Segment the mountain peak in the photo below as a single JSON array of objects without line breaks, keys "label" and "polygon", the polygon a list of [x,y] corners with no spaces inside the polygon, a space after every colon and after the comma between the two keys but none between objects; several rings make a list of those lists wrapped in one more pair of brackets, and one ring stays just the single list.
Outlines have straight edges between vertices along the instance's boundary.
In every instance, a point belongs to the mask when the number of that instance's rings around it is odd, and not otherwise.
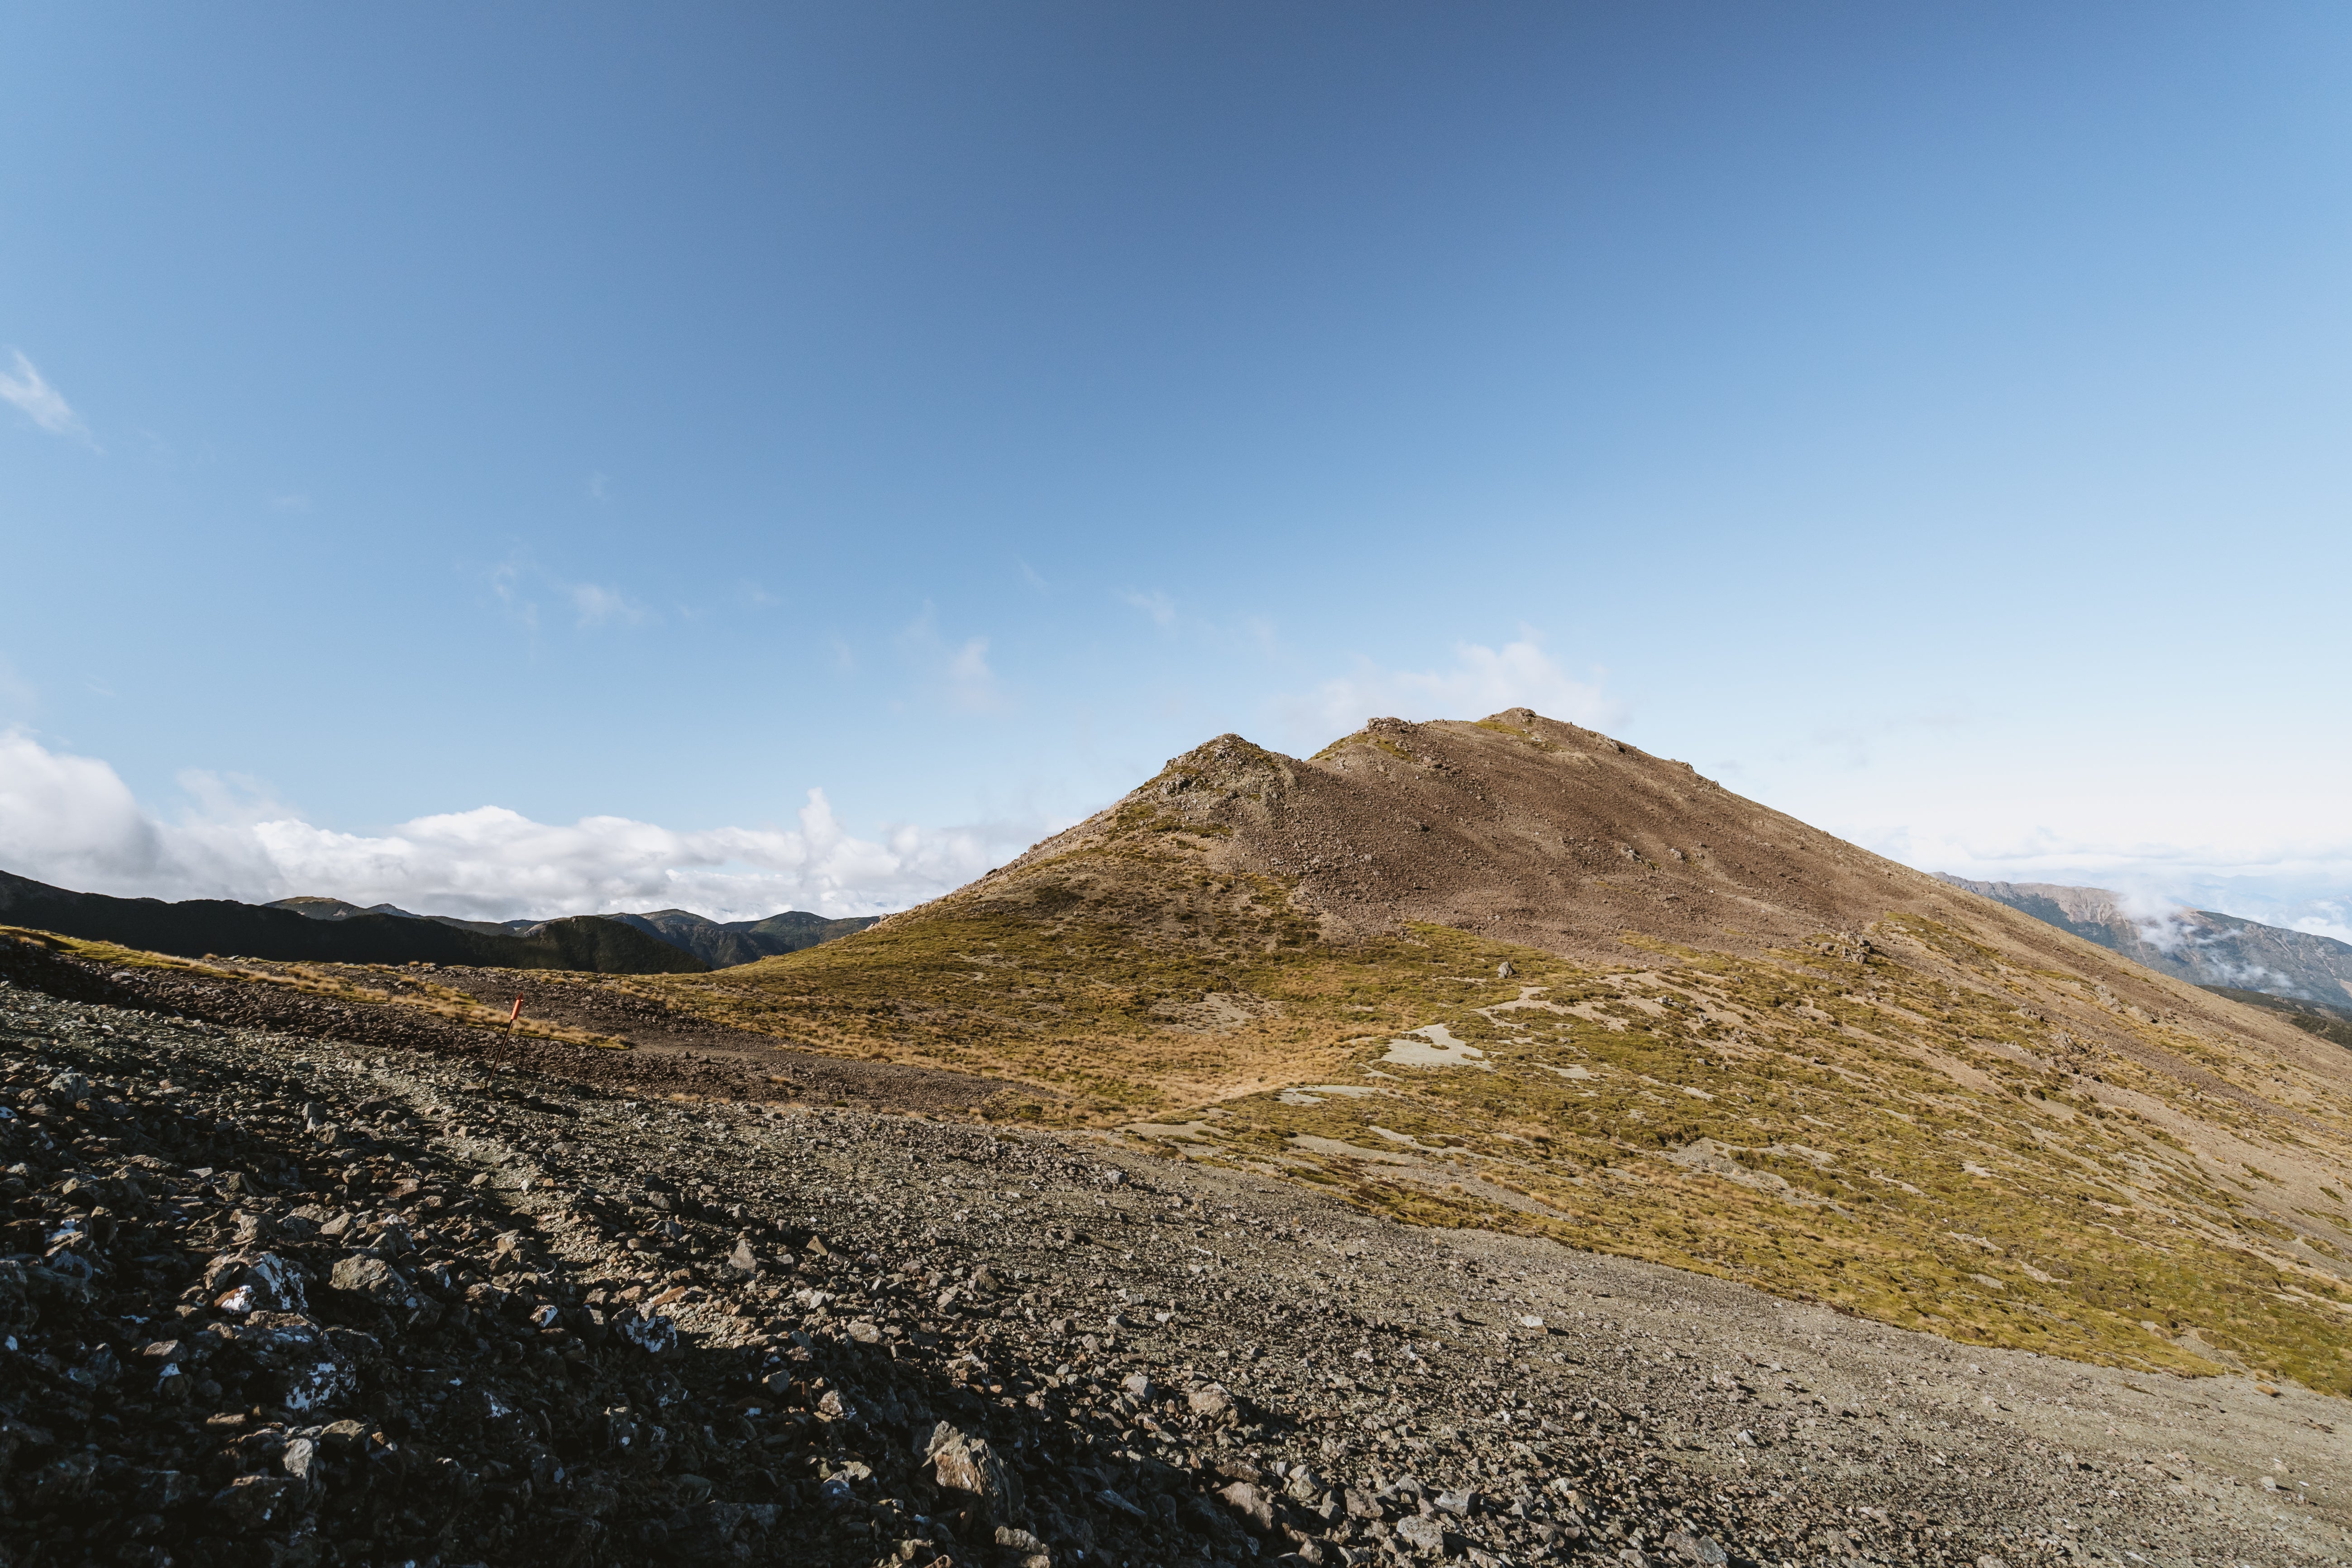
[{"label": "mountain peak", "polygon": [[[644,990],[679,1007],[841,1055],[998,1078],[1002,1113],[1025,1121],[1100,1127],[1175,1154],[1316,1182],[1368,1208],[1442,1226],[1492,1225],[1744,1279],[1958,1338],[2185,1371],[2273,1369],[2341,1390],[2340,1302],[2352,1299],[2339,1200],[2352,1080],[2343,1051],[2294,1026],[2140,967],[2023,914],[1888,861],[1601,733],[1512,709],[1476,721],[1376,721],[1303,760],[1225,734],[1185,752],[1109,806],[969,887],[816,950]],[[2268,1305],[2252,1323],[2234,1305],[2260,1294]]]},{"label": "mountain peak", "polygon": [[1623,959],[1625,931],[1690,945],[1754,951],[1899,911],[1929,914],[1951,902],[1939,882],[1728,791],[1685,763],[1656,757],[1604,734],[1516,708],[1475,721],[1377,719],[1305,760],[1289,757],[1229,733],[1184,752],[1108,809],[1035,847],[987,879],[1000,887],[1108,851],[1117,861],[1182,842],[1213,873],[1268,875],[1296,882],[1291,902],[1334,941],[1392,931],[1412,922],[1442,924],[1569,955]]}]

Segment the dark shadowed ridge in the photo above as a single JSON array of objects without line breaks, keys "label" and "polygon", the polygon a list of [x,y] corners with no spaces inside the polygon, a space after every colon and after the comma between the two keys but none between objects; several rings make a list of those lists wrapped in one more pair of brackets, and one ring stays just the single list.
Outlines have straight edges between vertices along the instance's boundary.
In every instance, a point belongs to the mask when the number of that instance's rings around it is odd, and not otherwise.
[{"label": "dark shadowed ridge", "polygon": [[[593,917],[626,925],[653,939],[692,954],[712,968],[731,967],[800,951],[859,931],[875,923],[877,917],[828,918],[806,911],[790,910],[760,920],[720,922],[682,909],[615,913]],[[551,922],[523,919],[499,922],[470,921],[446,915],[419,915],[387,903],[363,908],[332,898],[304,896],[275,900],[267,909],[289,910],[318,921],[342,921],[373,915],[427,921],[490,936],[537,937]]]},{"label": "dark shadowed ridge", "polygon": [[646,913],[624,913],[606,916],[693,954],[714,969],[731,967],[807,949],[875,925],[877,917],[827,918],[806,911],[790,910],[758,921],[719,922],[684,910],[672,909]]},{"label": "dark shadowed ridge", "polygon": [[283,962],[403,963],[417,961],[482,967],[579,970],[622,973],[697,973],[709,967],[692,954],[617,921],[588,916],[546,922],[529,936],[493,935],[426,920],[369,912],[327,921],[288,910],[212,899],[174,902],[73,892],[0,871],[0,923],[184,957],[226,954]]}]

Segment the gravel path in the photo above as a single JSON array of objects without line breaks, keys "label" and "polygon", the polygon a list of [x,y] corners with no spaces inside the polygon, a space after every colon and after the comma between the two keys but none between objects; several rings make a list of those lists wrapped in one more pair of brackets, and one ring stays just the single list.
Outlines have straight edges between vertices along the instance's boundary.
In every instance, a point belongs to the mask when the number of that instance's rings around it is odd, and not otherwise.
[{"label": "gravel path", "polygon": [[1496,1236],[1399,1228],[1292,1185],[1143,1157],[1107,1141],[734,1101],[653,1100],[457,1058],[207,1025],[45,995],[20,984],[0,991],[0,1191],[12,1205],[0,1273],[0,1563],[1142,1563],[1437,1560],[1496,1563],[2295,1563],[2346,1558],[2342,1405],[2233,1380],[2158,1381],[1911,1335],[1692,1276]]}]

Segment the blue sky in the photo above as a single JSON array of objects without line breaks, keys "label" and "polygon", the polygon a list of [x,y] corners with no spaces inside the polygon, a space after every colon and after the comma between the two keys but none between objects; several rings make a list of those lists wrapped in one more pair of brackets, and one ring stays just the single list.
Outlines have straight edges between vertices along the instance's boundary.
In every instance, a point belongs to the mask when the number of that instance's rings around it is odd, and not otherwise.
[{"label": "blue sky", "polygon": [[2352,919],[2344,701],[2352,15],[2330,6],[1249,5],[14,8],[0,29],[0,866],[112,891],[324,892],[499,913],[683,902],[721,912],[893,907],[951,884],[1225,729],[1307,752],[1374,712],[1471,717],[1518,701],[1594,724],[1930,869],[2229,889],[2326,924]]}]

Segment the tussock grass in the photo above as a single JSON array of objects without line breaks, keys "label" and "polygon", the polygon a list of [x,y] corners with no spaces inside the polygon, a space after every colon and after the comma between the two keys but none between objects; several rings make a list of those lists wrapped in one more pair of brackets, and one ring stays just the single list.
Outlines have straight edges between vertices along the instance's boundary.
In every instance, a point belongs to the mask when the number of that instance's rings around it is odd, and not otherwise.
[{"label": "tussock grass", "polygon": [[[2250,1198],[2242,1161],[2212,1158],[2215,1137],[2263,1147],[2262,1167],[2345,1172],[2352,1109],[2319,1081],[2294,1085],[2229,1041],[2116,1007],[2097,1041],[2061,1010],[2099,1005],[2095,981],[2017,968],[1962,929],[1909,917],[1753,959],[1649,944],[1657,963],[1607,970],[1430,925],[1359,944],[1320,942],[1305,933],[1278,879],[1212,874],[1179,844],[1139,859],[1148,889],[1092,862],[1046,899],[1013,888],[951,900],[822,948],[717,974],[625,982],[675,1004],[817,1049],[984,1073],[1028,1084],[1022,1119],[1066,1125],[1128,1125],[1161,1149],[1314,1182],[1410,1223],[1508,1229],[1705,1272],[1953,1339],[2188,1374],[2237,1367],[2352,1394],[2352,1296],[2341,1277],[2346,1216],[2291,1224]],[[1391,1039],[1435,1023],[1486,1054],[1478,1066],[1416,1067],[1386,1060]],[[1213,1032],[1187,1033],[1181,1017],[1218,996],[1255,998],[1270,1011]],[[2169,1062],[2269,1096],[2251,1104],[2183,1079]],[[1297,1092],[1318,1083],[1361,1088],[1363,1096]],[[2291,1127],[2276,1112],[2284,1096],[2308,1120]]]},{"label": "tussock grass", "polygon": [[[334,965],[219,957],[194,960],[21,928],[0,927],[0,936],[10,936],[111,968],[171,971],[195,978],[257,984],[346,1005],[408,1007],[470,1027],[492,1029],[520,1036],[604,1048],[626,1049],[625,1041],[575,1027],[525,1016],[509,1028],[507,1011],[481,1003],[465,993],[436,984],[417,971],[385,965]],[[530,971],[534,981],[547,981],[558,972]]]}]

